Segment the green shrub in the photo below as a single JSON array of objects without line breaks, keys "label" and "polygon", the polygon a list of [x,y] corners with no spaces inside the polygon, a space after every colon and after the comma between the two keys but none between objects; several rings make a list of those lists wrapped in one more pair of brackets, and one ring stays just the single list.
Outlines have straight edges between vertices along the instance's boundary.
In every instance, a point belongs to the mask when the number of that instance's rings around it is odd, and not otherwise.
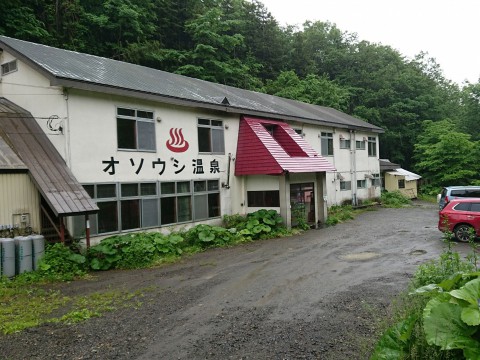
[{"label": "green shrub", "polygon": [[76,250],[73,250],[62,243],[56,243],[54,244],[47,244],[44,257],[40,260],[38,272],[22,274],[24,277],[37,276],[41,279],[50,280],[71,280],[76,277],[85,275],[88,268],[86,262],[86,258]]},{"label": "green shrub", "polygon": [[381,196],[382,205],[387,207],[396,208],[402,207],[411,203],[411,200],[400,192],[401,191],[393,191],[391,192],[383,192]]},{"label": "green shrub", "polygon": [[334,205],[329,208],[328,209],[328,215],[326,221],[326,225],[328,226],[332,226],[345,221],[353,219],[355,211],[351,205],[344,205],[340,206],[336,205]]}]

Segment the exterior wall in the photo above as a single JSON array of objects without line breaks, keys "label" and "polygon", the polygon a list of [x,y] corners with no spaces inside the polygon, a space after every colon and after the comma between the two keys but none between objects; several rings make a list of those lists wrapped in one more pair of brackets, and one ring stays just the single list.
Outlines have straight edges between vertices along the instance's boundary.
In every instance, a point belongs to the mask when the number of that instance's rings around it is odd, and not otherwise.
[{"label": "exterior wall", "polygon": [[[294,129],[301,130],[304,135],[305,140],[321,155],[321,132],[325,132],[332,133],[333,143],[333,156],[325,156],[334,166],[337,171],[326,173],[326,181],[327,191],[326,195],[328,207],[341,204],[345,201],[358,201],[380,197],[381,193],[381,189],[380,184],[374,184],[370,176],[376,174],[380,176],[379,153],[379,140],[377,134],[336,128],[321,127],[309,124],[290,123]],[[376,156],[369,156],[368,151],[368,137],[376,137]],[[344,179],[341,181],[351,181],[351,190],[340,190],[340,178]],[[350,148],[341,148],[340,145],[341,138],[350,140]],[[365,149],[356,149],[356,140],[365,143]],[[357,188],[357,180],[365,180],[365,188]]]},{"label": "exterior wall", "polygon": [[[410,198],[416,198],[418,195],[417,184],[417,180],[407,181],[404,176],[394,175],[385,173],[385,191],[400,191],[404,195]],[[398,180],[405,180],[405,184],[405,188],[400,189],[398,186]]]},{"label": "exterior wall", "polygon": [[[4,173],[0,175],[0,226],[5,227],[10,225],[17,226],[31,226],[33,231],[39,232],[40,226],[40,196],[28,174],[24,173]],[[20,214],[28,214],[28,223],[22,224],[22,220]]]},{"label": "exterior wall", "polygon": [[[378,138],[377,134],[330,127],[324,127],[292,121],[289,125],[302,132],[305,140],[321,155],[321,132],[333,133],[333,156],[325,156],[337,168],[336,172],[321,174],[289,174],[285,176],[233,176],[240,115],[191,107],[182,107],[144,100],[52,86],[47,79],[17,59],[18,70],[3,77],[0,83],[0,95],[30,111],[64,159],[81,184],[110,184],[156,182],[219,180],[221,215],[238,213],[243,214],[257,210],[247,206],[247,190],[278,190],[286,192],[281,197],[285,202],[278,210],[286,212],[286,217],[290,218],[290,202],[289,195],[290,183],[313,182],[315,186],[317,220],[325,220],[327,207],[341,203],[346,200],[353,201],[380,196],[380,186],[372,186],[372,181],[366,175],[379,174]],[[119,150],[117,144],[117,130],[116,115],[117,107],[153,111],[156,151]],[[199,153],[197,118],[216,120],[223,121],[225,150],[223,154]],[[173,139],[170,131],[180,131],[189,148],[182,152],[172,151],[166,144]],[[361,150],[356,150],[355,143],[369,137],[376,137],[376,156],[368,156],[368,146]],[[340,190],[339,176],[351,182],[351,190]],[[340,149],[340,138],[351,140],[350,149]],[[5,52],[0,55],[0,63],[14,60],[12,56]],[[366,180],[366,188],[357,188],[357,180]],[[203,174],[197,170],[200,160],[203,165]],[[221,221],[217,218],[201,222]],[[185,227],[195,223],[191,220]],[[68,227],[74,227],[71,220]]]}]

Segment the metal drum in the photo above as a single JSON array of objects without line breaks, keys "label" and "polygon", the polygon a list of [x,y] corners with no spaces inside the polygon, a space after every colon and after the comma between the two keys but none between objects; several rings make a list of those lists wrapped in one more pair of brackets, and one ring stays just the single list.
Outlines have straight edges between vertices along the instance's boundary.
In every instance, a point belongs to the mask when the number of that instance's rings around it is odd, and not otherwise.
[{"label": "metal drum", "polygon": [[15,244],[14,239],[8,238],[0,238],[1,246],[1,254],[2,252],[1,261],[2,275],[7,277],[11,277],[15,276]]},{"label": "metal drum", "polygon": [[38,235],[31,235],[32,241],[32,257],[33,255],[32,262],[33,270],[37,270],[38,268],[39,261],[44,257],[45,253],[45,239],[43,235],[40,235],[36,234]]},{"label": "metal drum", "polygon": [[14,238],[15,244],[15,251],[16,273],[17,275],[26,272],[32,271],[33,266],[32,265],[32,238],[29,236],[26,237],[20,236]]}]

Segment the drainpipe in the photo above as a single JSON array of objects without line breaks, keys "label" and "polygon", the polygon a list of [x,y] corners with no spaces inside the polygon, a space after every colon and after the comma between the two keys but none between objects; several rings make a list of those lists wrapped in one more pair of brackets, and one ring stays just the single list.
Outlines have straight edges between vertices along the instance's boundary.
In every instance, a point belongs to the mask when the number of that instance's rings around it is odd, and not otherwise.
[{"label": "drainpipe", "polygon": [[351,163],[351,168],[352,190],[352,205],[354,206],[358,205],[357,192],[357,181],[356,160],[356,143],[355,132],[352,130],[349,131],[350,139],[350,143],[351,149],[350,147]]}]

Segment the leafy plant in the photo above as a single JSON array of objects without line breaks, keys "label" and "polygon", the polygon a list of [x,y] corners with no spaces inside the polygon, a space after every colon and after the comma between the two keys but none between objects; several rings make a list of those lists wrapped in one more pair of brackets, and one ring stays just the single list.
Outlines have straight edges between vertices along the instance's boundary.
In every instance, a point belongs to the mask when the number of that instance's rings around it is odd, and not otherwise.
[{"label": "leafy plant", "polygon": [[31,276],[37,276],[42,279],[53,280],[71,280],[75,278],[86,274],[87,269],[85,256],[73,250],[61,243],[56,243],[52,245],[47,245],[44,256],[39,263],[39,271],[30,275]]},{"label": "leafy plant", "polygon": [[410,204],[411,200],[407,197],[397,190],[398,191],[394,191],[388,192],[386,191],[381,193],[381,201],[383,206],[388,207],[395,208],[399,208]]},{"label": "leafy plant", "polygon": [[353,219],[355,211],[351,205],[344,205],[340,206],[336,205],[334,205],[329,208],[328,209],[328,215],[326,221],[326,225],[328,226],[332,226],[345,221]]}]

